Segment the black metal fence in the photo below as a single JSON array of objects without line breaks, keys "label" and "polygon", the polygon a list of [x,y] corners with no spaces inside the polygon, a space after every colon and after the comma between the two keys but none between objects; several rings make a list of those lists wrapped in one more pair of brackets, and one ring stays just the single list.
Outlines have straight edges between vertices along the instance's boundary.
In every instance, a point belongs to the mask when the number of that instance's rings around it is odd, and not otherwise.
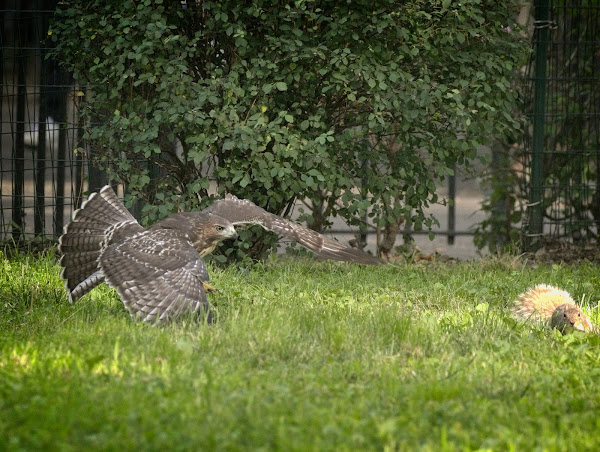
[{"label": "black metal fence", "polygon": [[56,61],[48,58],[49,40],[49,22],[58,1],[24,0],[4,1],[0,12],[0,71],[1,75],[0,144],[0,233],[3,241],[21,242],[25,240],[54,238],[60,233],[72,210],[80,204],[84,192],[87,188],[85,150],[82,140],[82,125],[77,111],[83,88],[75,85],[70,75],[60,68]]},{"label": "black metal fence", "polygon": [[[20,242],[38,237],[55,239],[61,232],[73,209],[78,207],[86,191],[98,188],[105,181],[100,172],[88,164],[89,151],[83,140],[83,120],[78,113],[78,106],[85,89],[75,84],[69,74],[64,72],[55,61],[47,57],[51,42],[48,38],[49,23],[58,0],[4,0],[0,7],[0,66],[1,80],[0,103],[0,240]],[[600,217],[600,7],[597,2],[567,2],[556,0],[537,0],[534,9],[533,57],[528,71],[532,126],[524,143],[524,163],[528,200],[527,214],[523,226],[528,248],[538,247],[543,237],[564,238],[571,240],[598,240]]]},{"label": "black metal fence", "polygon": [[534,11],[534,51],[529,70],[529,86],[532,126],[528,131],[525,143],[525,166],[529,197],[526,220],[524,224],[525,244],[528,249],[537,249],[547,238],[581,242],[597,241],[600,222],[600,3],[580,1],[537,0]]},{"label": "black metal fence", "polygon": [[[78,108],[85,89],[75,84],[70,75],[60,68],[56,61],[48,58],[48,51],[52,43],[49,37],[49,24],[58,0],[5,0],[0,7],[0,72],[2,77],[0,122],[1,126],[0,140],[0,241],[18,243],[33,240],[55,240],[72,213],[79,205],[87,192],[96,190],[107,181],[103,173],[89,164],[90,150],[83,139],[83,119],[78,113]],[[454,208],[451,206],[448,218],[448,230],[440,233],[448,236],[448,242],[452,244],[456,235],[473,234],[469,231],[456,231],[454,227]]]}]

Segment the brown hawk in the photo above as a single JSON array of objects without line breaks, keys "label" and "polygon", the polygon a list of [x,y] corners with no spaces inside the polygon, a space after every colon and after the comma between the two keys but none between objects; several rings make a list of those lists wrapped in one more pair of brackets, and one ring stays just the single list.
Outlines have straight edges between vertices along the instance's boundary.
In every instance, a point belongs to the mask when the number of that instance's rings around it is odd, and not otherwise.
[{"label": "brown hawk", "polygon": [[151,323],[164,322],[188,312],[204,313],[210,323],[210,311],[206,293],[209,276],[202,257],[212,252],[220,241],[237,236],[234,224],[257,224],[299,244],[326,258],[365,264],[382,264],[381,260],[357,249],[345,246],[316,232],[268,212],[247,200],[241,200],[230,194],[202,211],[177,213],[154,224],[145,230],[124,206],[110,186],[105,186],[98,192],[92,194],[75,213],[72,222],[68,224],[59,240],[61,274],[69,295],[69,301],[73,302],[104,281],[115,288],[130,314]]}]

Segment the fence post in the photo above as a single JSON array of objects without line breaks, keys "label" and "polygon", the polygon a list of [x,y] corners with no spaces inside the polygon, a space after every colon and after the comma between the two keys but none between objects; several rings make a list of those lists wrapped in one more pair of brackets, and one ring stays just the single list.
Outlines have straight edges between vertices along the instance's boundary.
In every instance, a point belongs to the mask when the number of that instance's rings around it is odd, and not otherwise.
[{"label": "fence post", "polygon": [[449,177],[448,194],[450,201],[448,208],[448,230],[447,241],[448,245],[454,245],[455,242],[456,222],[456,164],[452,165],[453,173]]},{"label": "fence post", "polygon": [[[34,150],[36,156],[35,163],[36,164],[34,182],[35,187],[34,208],[34,228],[35,236],[43,239],[45,234],[45,196],[46,174],[46,149],[48,144],[46,140],[47,134],[47,124],[48,110],[47,106],[48,76],[47,66],[45,63],[45,48],[40,44],[40,73],[39,112],[37,121],[38,125],[37,149]],[[40,14],[37,18],[36,29],[36,42],[40,43],[42,34],[40,31],[45,30],[43,16]],[[52,130],[49,134],[53,134]]]},{"label": "fence post", "polygon": [[64,221],[65,193],[66,150],[67,144],[67,88],[65,88],[65,83],[66,75],[62,69],[57,69],[59,75],[56,88],[58,96],[58,107],[56,124],[58,125],[58,146],[56,158],[56,187],[55,200],[54,223],[54,235],[57,236],[61,235],[63,231]]},{"label": "fence post", "polygon": [[543,231],[543,193],[544,171],[543,167],[544,161],[546,94],[547,77],[546,72],[548,39],[549,35],[549,0],[536,0],[535,5],[535,33],[536,37],[535,46],[535,66],[533,127],[531,177],[531,187],[530,200],[527,213],[529,220],[523,247],[528,251],[534,251],[540,248]]},{"label": "fence post", "polygon": [[489,196],[491,203],[491,212],[490,221],[491,231],[493,235],[488,243],[490,252],[496,252],[503,249],[510,241],[510,227],[511,223],[509,217],[507,197],[510,190],[510,185],[514,182],[510,175],[509,151],[505,148],[505,143],[499,140],[494,140],[491,145],[491,192]]},{"label": "fence post", "polygon": [[[13,135],[13,188],[12,211],[12,237],[15,243],[20,241],[23,237],[24,229],[24,166],[25,152],[24,136],[25,110],[27,93],[26,90],[26,84],[27,54],[25,50],[27,43],[27,36],[24,31],[18,30],[15,42],[18,49],[17,60],[17,82],[16,119],[16,135]],[[17,13],[17,17],[19,21],[24,20],[21,11],[25,6],[20,5],[20,9]]]}]

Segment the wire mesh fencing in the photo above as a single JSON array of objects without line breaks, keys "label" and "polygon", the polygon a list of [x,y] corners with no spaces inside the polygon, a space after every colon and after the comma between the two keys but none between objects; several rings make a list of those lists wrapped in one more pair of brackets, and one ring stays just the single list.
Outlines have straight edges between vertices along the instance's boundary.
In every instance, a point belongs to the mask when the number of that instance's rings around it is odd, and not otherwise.
[{"label": "wire mesh fencing", "polygon": [[[99,188],[103,179],[88,162],[89,149],[83,139],[84,119],[78,112],[86,89],[76,85],[70,75],[48,56],[51,44],[48,34],[49,24],[58,0],[5,0],[0,7],[0,68],[1,78],[0,101],[0,232],[3,242],[23,243],[37,238],[43,241],[57,238],[74,209],[79,206],[87,191]],[[524,170],[523,182],[528,199],[528,209],[522,225],[527,248],[535,248],[546,238],[585,242],[598,239],[600,218],[600,5],[596,2],[569,2],[554,0],[537,0],[535,4],[533,56],[528,70],[529,96],[524,105],[531,105],[532,126],[527,130],[522,161]]]},{"label": "wire mesh fencing", "polygon": [[6,1],[0,12],[2,27],[0,47],[0,71],[2,75],[0,122],[0,174],[0,229],[3,241],[19,243],[37,238],[42,241],[57,237],[68,220],[73,209],[79,205],[85,188],[85,165],[82,126],[77,107],[83,91],[73,83],[72,77],[60,67],[55,60],[48,58],[50,41],[48,37],[49,23],[57,1]]},{"label": "wire mesh fencing", "polygon": [[533,250],[539,248],[545,240],[564,240],[574,243],[589,243],[598,239],[600,218],[600,5],[596,2],[569,2],[553,0],[535,1],[534,50],[528,74],[530,98],[525,103],[533,107],[530,113],[532,127],[527,131],[524,146],[526,183],[529,193],[529,201],[524,229],[526,249]]}]

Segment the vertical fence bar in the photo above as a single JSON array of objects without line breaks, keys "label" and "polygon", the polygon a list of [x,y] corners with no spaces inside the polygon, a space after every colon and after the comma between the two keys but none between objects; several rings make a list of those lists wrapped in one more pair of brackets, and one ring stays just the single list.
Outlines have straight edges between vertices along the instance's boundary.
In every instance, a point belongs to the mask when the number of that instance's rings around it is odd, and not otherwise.
[{"label": "vertical fence bar", "polygon": [[493,240],[493,244],[490,244],[490,252],[501,250],[510,242],[510,222],[509,218],[507,198],[506,194],[509,193],[511,181],[508,154],[503,143],[499,140],[494,140],[491,145],[491,167],[492,171],[490,200],[491,202],[491,229],[494,235]]},{"label": "vertical fence bar", "polygon": [[57,88],[59,92],[59,99],[58,118],[57,122],[59,127],[58,134],[58,142],[56,184],[56,202],[54,232],[55,236],[61,235],[63,230],[64,222],[65,190],[65,173],[66,157],[67,135],[67,89],[62,85],[66,79],[64,71],[60,70],[59,82],[61,85]]},{"label": "vertical fence bar", "polygon": [[[3,193],[8,182],[4,177],[5,173],[5,163],[2,157],[4,154],[3,138],[4,112],[4,104],[9,102],[9,97],[8,88],[6,87],[7,81],[7,74],[5,74],[5,58],[7,58],[7,53],[4,48],[5,44],[4,38],[0,32],[0,176],[0,193]],[[6,231],[6,220],[2,210],[3,204],[0,198],[0,232],[2,236],[1,239],[4,240]],[[6,19],[5,13],[0,15],[0,24],[4,27],[6,27]]]},{"label": "vertical fence bar", "polygon": [[[17,78],[16,135],[13,136],[13,161],[14,163],[12,211],[12,237],[14,242],[20,242],[24,229],[24,158],[25,160],[24,143],[25,107],[27,94],[26,89],[27,54],[25,48],[27,39],[23,30],[18,30],[16,43],[19,50],[17,54]],[[17,14],[19,23],[23,23],[23,14],[20,10]]]},{"label": "vertical fence bar", "polygon": [[[47,106],[47,66],[45,63],[45,53],[41,48],[40,59],[41,63],[40,72],[40,93],[38,123],[38,145],[36,151],[36,173],[34,181],[35,185],[34,212],[34,232],[36,237],[44,236],[45,232],[45,195],[46,173],[46,152],[47,123],[46,119],[48,115]],[[44,21],[41,15],[38,18],[38,29],[41,31],[39,35],[40,37],[44,29]]]},{"label": "vertical fence bar", "polygon": [[[364,228],[365,229],[361,228],[358,237],[358,247],[363,250],[367,244],[367,239],[366,226],[368,223],[368,212],[366,209],[362,217],[362,220]],[[361,170],[362,174],[361,181],[363,187],[367,186],[367,175],[370,168],[369,161],[366,157],[361,164]]]},{"label": "vertical fence bar", "polygon": [[544,174],[543,173],[545,133],[546,92],[547,80],[546,70],[549,29],[549,0],[536,0],[535,5],[536,46],[535,57],[533,126],[531,176],[531,185],[530,202],[528,208],[529,224],[524,245],[526,250],[535,252],[541,245],[541,239],[543,232],[543,207],[542,203]]},{"label": "vertical fence bar", "polygon": [[[36,236],[44,235],[45,229],[45,200],[46,150],[47,144],[46,140],[47,134],[47,124],[46,120],[47,114],[45,95],[44,76],[42,75],[42,83],[40,87],[40,103],[38,125],[39,123],[38,136],[38,145],[36,149],[36,167],[34,209],[34,231]],[[44,73],[43,65],[42,67],[42,74]]]},{"label": "vertical fence bar", "polygon": [[[81,110],[81,97],[77,94],[75,98],[75,115],[77,115],[77,127],[75,131],[76,135],[75,145],[77,150],[75,157],[76,162],[75,181],[75,197],[73,205],[73,210],[79,209],[81,205],[83,196],[83,185],[84,179],[83,162],[83,158],[85,150],[85,144],[83,139],[84,133],[84,119]],[[75,87],[75,91],[79,90]]]},{"label": "vertical fence bar", "polygon": [[450,201],[448,208],[448,224],[447,245],[454,245],[455,241],[456,223],[456,166],[457,165],[453,164],[453,174],[449,176],[448,187],[448,194]]}]

